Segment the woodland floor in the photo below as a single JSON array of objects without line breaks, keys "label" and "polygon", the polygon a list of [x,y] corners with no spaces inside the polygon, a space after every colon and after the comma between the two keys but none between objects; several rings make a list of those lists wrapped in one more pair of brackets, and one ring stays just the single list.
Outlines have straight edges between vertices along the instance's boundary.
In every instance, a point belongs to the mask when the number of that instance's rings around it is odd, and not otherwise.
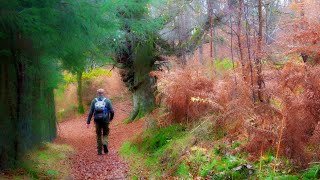
[{"label": "woodland floor", "polygon": [[127,102],[122,103],[118,103],[114,105],[117,114],[110,126],[109,145],[109,152],[107,155],[97,156],[95,129],[92,125],[89,130],[85,128],[85,117],[70,120],[63,122],[59,125],[59,136],[57,140],[58,143],[65,143],[75,147],[76,153],[71,159],[72,164],[71,179],[123,179],[127,178],[128,166],[119,156],[118,151],[122,143],[141,131],[143,127],[143,120],[128,124],[124,124],[122,120],[129,116],[131,105]]},{"label": "woodland floor", "polygon": [[[109,153],[106,155],[104,154],[100,156],[97,155],[96,144],[96,139],[94,123],[91,123],[90,129],[86,129],[86,120],[87,116],[83,116],[65,121],[59,124],[58,131],[58,137],[55,143],[61,143],[68,144],[75,148],[76,154],[71,157],[71,161],[72,165],[71,170],[71,179],[127,179],[128,166],[120,157],[118,152],[122,143],[142,131],[144,125],[143,121],[137,121],[126,125],[123,120],[128,117],[132,107],[131,101],[129,97],[125,97],[124,100],[117,100],[113,101],[113,104],[115,112],[115,119],[110,123],[109,146]],[[116,77],[113,82],[118,82],[108,89],[112,89],[108,94],[110,98],[116,97],[120,90],[124,90],[125,87],[121,84],[121,80]]]}]

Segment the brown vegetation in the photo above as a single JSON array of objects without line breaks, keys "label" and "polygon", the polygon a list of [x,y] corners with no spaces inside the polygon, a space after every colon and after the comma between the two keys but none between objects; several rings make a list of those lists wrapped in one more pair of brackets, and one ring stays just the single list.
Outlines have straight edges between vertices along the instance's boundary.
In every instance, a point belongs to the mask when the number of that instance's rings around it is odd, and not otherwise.
[{"label": "brown vegetation", "polygon": [[193,63],[188,64],[184,69],[177,68],[168,73],[156,73],[159,78],[158,85],[159,97],[162,97],[161,102],[165,104],[168,108],[167,124],[178,123],[191,124],[206,117],[210,119],[215,125],[213,131],[219,132],[222,137],[229,138],[235,138],[246,137],[248,143],[242,146],[242,150],[249,152],[253,159],[257,159],[268,151],[272,151],[276,153],[276,157],[284,156],[290,159],[299,167],[303,167],[312,161],[319,160],[319,152],[320,90],[319,81],[316,75],[320,73],[318,66],[305,68],[304,64],[292,60],[292,62],[287,63],[282,70],[278,70],[270,68],[266,74],[273,77],[266,76],[267,82],[272,87],[276,86],[279,88],[266,88],[268,102],[262,103],[257,103],[253,101],[250,86],[238,75],[232,73],[226,76],[215,78],[210,78],[209,68]]},{"label": "brown vegetation", "polygon": [[[287,10],[293,16],[282,15],[276,35],[271,35],[276,39],[270,40],[271,36],[266,29],[266,38],[263,31],[268,25],[266,4],[262,0],[255,4],[239,2],[236,7],[240,15],[234,19],[230,15],[230,32],[216,30],[230,45],[230,49],[226,49],[219,54],[231,54],[231,60],[233,64],[233,70],[218,70],[214,65],[218,59],[212,59],[212,47],[207,44],[201,44],[201,53],[191,56],[186,66],[182,67],[176,66],[168,73],[155,73],[158,78],[158,97],[168,110],[167,124],[174,123],[192,124],[204,118],[213,121],[215,131],[220,133],[219,137],[230,138],[245,138],[248,143],[244,144],[241,149],[249,153],[252,159],[257,159],[268,151],[274,152],[276,159],[282,156],[290,159],[298,167],[306,167],[310,162],[319,160],[320,118],[320,82],[317,76],[320,72],[320,68],[317,64],[320,54],[320,39],[319,2],[313,0],[291,3]],[[251,5],[257,5],[259,16],[249,20]],[[246,28],[242,28],[242,16],[245,16]],[[233,39],[234,34],[237,38],[235,43]],[[251,31],[254,27],[258,33]],[[237,29],[232,29],[234,23]],[[236,8],[230,5],[229,9]],[[251,24],[257,23],[257,27]]]}]

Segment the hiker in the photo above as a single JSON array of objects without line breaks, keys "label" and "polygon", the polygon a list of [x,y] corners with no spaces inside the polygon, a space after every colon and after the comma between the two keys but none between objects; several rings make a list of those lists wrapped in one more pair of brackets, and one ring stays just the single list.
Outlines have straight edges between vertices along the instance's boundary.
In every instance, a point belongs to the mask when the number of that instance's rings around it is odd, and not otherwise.
[{"label": "hiker", "polygon": [[[97,143],[97,147],[98,155],[102,155],[102,143],[103,145],[104,153],[107,154],[108,152],[108,142],[109,128],[109,124],[112,120],[114,116],[114,112],[112,106],[111,101],[104,96],[104,89],[98,89],[97,92],[98,97],[92,100],[90,111],[87,121],[87,128],[89,128],[92,117],[94,114],[94,120],[96,129]],[[103,143],[102,140],[101,135],[103,135]]]}]

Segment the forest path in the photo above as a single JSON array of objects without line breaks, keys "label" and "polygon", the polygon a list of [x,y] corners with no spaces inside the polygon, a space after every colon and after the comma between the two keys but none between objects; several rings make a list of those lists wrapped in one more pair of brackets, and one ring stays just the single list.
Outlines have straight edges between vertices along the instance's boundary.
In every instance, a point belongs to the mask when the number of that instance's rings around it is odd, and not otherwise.
[{"label": "forest path", "polygon": [[[86,129],[86,121],[87,117],[86,115],[60,123],[58,129],[58,137],[56,141],[58,143],[68,144],[75,148],[76,152],[71,158],[71,179],[83,180],[84,179],[126,179],[130,178],[127,176],[128,168],[127,164],[119,157],[119,150],[122,143],[142,131],[144,124],[142,120],[137,121],[126,125],[123,120],[128,117],[132,109],[132,104],[128,93],[124,93],[126,97],[118,98],[119,90],[125,91],[121,81],[117,77],[112,79],[119,83],[109,83],[114,87],[110,87],[111,91],[108,92],[108,97],[115,100],[112,101],[115,112],[115,119],[110,123],[109,146],[109,153],[98,156],[96,146],[96,139],[94,123],[91,123],[90,129]],[[120,87],[115,88],[116,84]]]},{"label": "forest path", "polygon": [[60,123],[59,128],[59,136],[57,140],[58,143],[63,143],[68,144],[75,148],[76,154],[71,157],[72,168],[71,171],[71,178],[74,179],[127,179],[128,166],[123,162],[118,153],[120,147],[123,142],[131,138],[142,130],[143,126],[143,121],[139,121],[128,124],[124,124],[123,121],[129,115],[131,108],[131,104],[127,102],[123,102],[114,104],[114,108],[117,114],[116,114],[115,118],[110,125],[109,146],[109,153],[106,155],[98,156],[96,148],[96,137],[94,124],[91,125],[90,129],[86,129],[86,116],[79,118],[70,120]]}]

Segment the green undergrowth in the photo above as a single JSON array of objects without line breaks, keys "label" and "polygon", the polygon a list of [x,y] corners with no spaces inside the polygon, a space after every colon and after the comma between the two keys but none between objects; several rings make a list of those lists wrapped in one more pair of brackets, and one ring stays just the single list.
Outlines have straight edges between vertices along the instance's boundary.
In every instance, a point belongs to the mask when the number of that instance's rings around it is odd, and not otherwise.
[{"label": "green undergrowth", "polygon": [[46,143],[28,153],[18,165],[16,169],[9,172],[7,172],[2,175],[0,175],[0,179],[69,179],[70,171],[70,162],[68,161],[69,157],[73,154],[74,150],[70,146],[66,145],[62,145],[49,143]]},{"label": "green undergrowth", "polygon": [[[274,153],[269,152],[255,161],[247,161],[249,155],[239,150],[246,141],[234,141],[228,144],[225,140],[225,137],[221,137],[214,132],[210,132],[210,121],[194,126],[196,128],[187,128],[181,125],[174,125],[163,128],[157,128],[149,129],[132,140],[124,143],[120,152],[123,157],[127,160],[130,165],[130,175],[134,178],[140,178],[145,177],[154,179],[173,178],[192,179],[196,178],[201,179],[277,179],[319,179],[319,169],[320,165],[311,166],[308,170],[300,172],[295,172],[293,167],[287,159],[281,159],[275,160]],[[274,164],[278,165],[274,171]]]},{"label": "green undergrowth", "polygon": [[214,62],[214,66],[216,70],[225,71],[232,70],[234,65],[237,65],[233,63],[232,60],[231,60],[227,58],[224,59],[220,60],[215,60]]},{"label": "green undergrowth", "polygon": [[[85,81],[93,80],[94,79],[101,76],[105,76],[110,77],[112,76],[112,72],[108,70],[100,68],[97,68],[90,71],[86,72],[83,73],[82,78]],[[77,76],[70,73],[65,73],[64,76],[64,81],[66,84],[75,83],[77,82]]]},{"label": "green undergrowth", "polygon": [[[160,177],[162,173],[162,168],[159,166],[166,165],[165,161],[166,155],[171,158],[178,157],[179,152],[173,152],[169,153],[168,151],[178,149],[176,148],[172,148],[173,144],[185,137],[185,128],[179,125],[175,125],[166,128],[156,129],[151,129],[147,130],[142,134],[136,137],[134,141],[124,143],[120,151],[121,155],[130,162],[131,168],[131,174],[134,178],[135,176],[140,177],[142,172],[142,176],[149,177]],[[170,162],[167,163],[170,164]]]},{"label": "green undergrowth", "polygon": [[223,58],[225,59],[217,59],[213,62],[213,66],[215,70],[215,75],[221,77],[219,76],[223,76],[225,75],[238,66],[237,65],[237,64],[233,62],[232,61],[232,60],[228,58]]}]

